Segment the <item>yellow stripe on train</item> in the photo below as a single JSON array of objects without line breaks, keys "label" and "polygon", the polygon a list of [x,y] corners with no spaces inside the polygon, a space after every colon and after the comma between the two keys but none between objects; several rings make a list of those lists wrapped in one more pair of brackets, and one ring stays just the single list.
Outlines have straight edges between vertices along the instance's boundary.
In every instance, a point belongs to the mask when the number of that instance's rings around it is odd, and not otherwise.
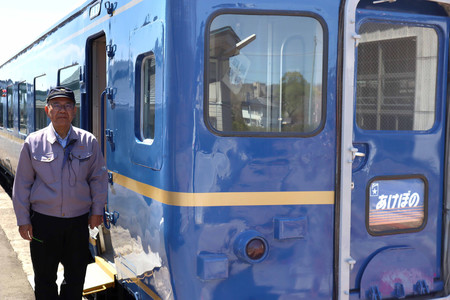
[{"label": "yellow stripe on train", "polygon": [[317,191],[273,192],[235,192],[213,193],[187,193],[166,191],[147,184],[142,183],[125,176],[113,172],[113,178],[114,182],[137,193],[153,199],[162,203],[175,206],[186,206],[190,207],[199,206],[252,206],[275,205],[333,205],[335,202],[335,191]]}]

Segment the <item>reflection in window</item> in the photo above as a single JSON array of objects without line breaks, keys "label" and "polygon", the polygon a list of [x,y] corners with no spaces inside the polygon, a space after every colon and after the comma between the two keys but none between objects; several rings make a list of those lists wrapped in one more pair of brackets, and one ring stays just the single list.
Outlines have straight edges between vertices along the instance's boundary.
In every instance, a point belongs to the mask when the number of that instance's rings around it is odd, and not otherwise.
[{"label": "reflection in window", "polygon": [[27,126],[28,121],[27,108],[27,85],[24,81],[24,83],[20,83],[18,86],[19,108],[19,132],[23,134],[27,134],[28,133]]},{"label": "reflection in window", "polygon": [[13,128],[13,110],[14,112],[13,105],[13,86],[8,86],[7,89],[7,127],[11,129]]},{"label": "reflection in window", "polygon": [[4,117],[3,112],[4,114],[4,108],[6,105],[6,91],[5,89],[1,89],[0,106],[0,127],[4,127]]},{"label": "reflection in window", "polygon": [[437,32],[431,28],[369,22],[362,25],[360,29],[361,39],[358,48],[356,120],[359,127],[368,130],[428,130],[433,126],[435,118],[436,84],[438,44]]},{"label": "reflection in window", "polygon": [[154,138],[155,122],[155,59],[153,55],[145,58],[142,63],[141,76],[141,140],[151,140]]},{"label": "reflection in window", "polygon": [[[208,76],[208,106],[209,124],[219,131],[232,132],[279,132],[308,133],[318,128],[321,122],[323,97],[322,93],[323,61],[323,28],[315,18],[293,16],[229,15],[220,15],[213,20],[210,29]],[[298,29],[293,33],[292,28]]]},{"label": "reflection in window", "polygon": [[80,127],[80,104],[81,100],[80,81],[80,67],[77,65],[76,65],[63,69],[59,70],[59,85],[69,88],[74,92],[76,103],[77,110],[76,115],[72,123],[75,127]]},{"label": "reflection in window", "polygon": [[46,76],[35,77],[34,85],[35,115],[35,131],[47,127],[47,116],[45,112],[46,99],[49,87],[47,84]]}]

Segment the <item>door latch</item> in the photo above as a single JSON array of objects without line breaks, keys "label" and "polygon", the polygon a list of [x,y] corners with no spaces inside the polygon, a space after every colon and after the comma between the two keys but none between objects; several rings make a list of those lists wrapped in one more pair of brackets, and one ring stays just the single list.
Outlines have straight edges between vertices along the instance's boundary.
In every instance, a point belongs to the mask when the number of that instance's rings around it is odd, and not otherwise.
[{"label": "door latch", "polygon": [[113,109],[115,108],[114,97],[114,89],[109,87],[108,87],[102,92],[101,97],[102,106],[104,102],[105,104],[105,96],[109,102],[112,110]]},{"label": "door latch", "polygon": [[108,172],[108,181],[112,186],[114,182],[113,181],[113,173],[112,172]]},{"label": "door latch", "polygon": [[350,269],[351,271],[356,263],[356,260],[351,257],[350,257],[346,259],[346,261],[349,265],[350,267]]},{"label": "door latch", "polygon": [[352,153],[352,160],[349,160],[349,163],[353,163],[353,160],[357,157],[365,157],[365,153],[361,152],[356,148],[354,147],[352,147],[349,149]]},{"label": "door latch", "polygon": [[115,151],[114,134],[113,130],[109,129],[106,129],[105,132],[106,140],[110,143],[111,149],[111,151]]},{"label": "door latch", "polygon": [[107,209],[104,209],[104,214],[103,218],[104,220],[104,224],[107,229],[110,229],[111,225],[115,225],[120,216],[118,212],[117,211],[113,211],[111,214]]}]

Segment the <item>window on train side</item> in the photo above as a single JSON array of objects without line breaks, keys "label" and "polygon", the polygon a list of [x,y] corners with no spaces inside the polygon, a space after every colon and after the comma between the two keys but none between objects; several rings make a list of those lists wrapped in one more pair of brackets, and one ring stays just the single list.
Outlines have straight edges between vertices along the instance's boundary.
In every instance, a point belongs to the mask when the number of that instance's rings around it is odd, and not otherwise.
[{"label": "window on train side", "polygon": [[438,37],[435,29],[402,24],[391,24],[372,22],[368,22],[361,25],[359,32],[361,37],[358,49],[357,80],[356,118],[357,124],[361,129],[370,130],[430,130],[435,123],[436,93],[438,58]]},{"label": "window on train side", "polygon": [[1,90],[0,107],[0,127],[4,127],[4,116],[3,114],[5,110],[4,108],[6,105],[6,90],[2,88]]},{"label": "window on train side", "polygon": [[8,86],[7,89],[7,127],[11,130],[14,126],[13,122],[14,118],[13,99],[13,86]]},{"label": "window on train side", "polygon": [[46,127],[48,123],[47,118],[45,111],[46,99],[49,87],[47,83],[47,77],[44,75],[34,78],[34,92],[35,114],[35,131]]},{"label": "window on train side", "polygon": [[24,81],[23,83],[19,83],[18,87],[19,107],[19,132],[22,134],[27,134],[28,132],[27,126],[28,122],[27,105],[27,85]]},{"label": "window on train side", "polygon": [[59,70],[59,76],[58,85],[62,86],[67,87],[73,90],[75,97],[77,110],[76,115],[72,123],[75,127],[80,127],[80,105],[81,101],[80,80],[80,66],[74,65],[69,67]]},{"label": "window on train side", "polygon": [[150,142],[154,139],[155,125],[155,59],[154,54],[146,57],[142,60],[141,75],[140,107],[140,130],[141,140],[145,142]]},{"label": "window on train side", "polygon": [[[209,126],[220,132],[238,134],[248,134],[248,132],[275,133],[284,135],[309,134],[320,129],[324,107],[324,63],[325,35],[323,26],[317,19],[307,16],[286,16],[223,14],[213,19],[209,29],[209,59],[207,67],[207,112]],[[292,28],[297,28],[293,33]]]}]

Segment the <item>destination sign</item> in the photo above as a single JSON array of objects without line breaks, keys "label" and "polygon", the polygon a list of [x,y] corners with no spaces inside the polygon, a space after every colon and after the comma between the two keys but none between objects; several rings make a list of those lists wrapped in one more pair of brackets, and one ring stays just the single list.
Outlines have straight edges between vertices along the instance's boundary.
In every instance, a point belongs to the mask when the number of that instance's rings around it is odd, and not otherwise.
[{"label": "destination sign", "polygon": [[369,231],[376,232],[399,230],[418,228],[423,224],[424,218],[425,196],[425,182],[420,178],[408,178],[404,179],[376,180],[371,183],[369,193]]}]

